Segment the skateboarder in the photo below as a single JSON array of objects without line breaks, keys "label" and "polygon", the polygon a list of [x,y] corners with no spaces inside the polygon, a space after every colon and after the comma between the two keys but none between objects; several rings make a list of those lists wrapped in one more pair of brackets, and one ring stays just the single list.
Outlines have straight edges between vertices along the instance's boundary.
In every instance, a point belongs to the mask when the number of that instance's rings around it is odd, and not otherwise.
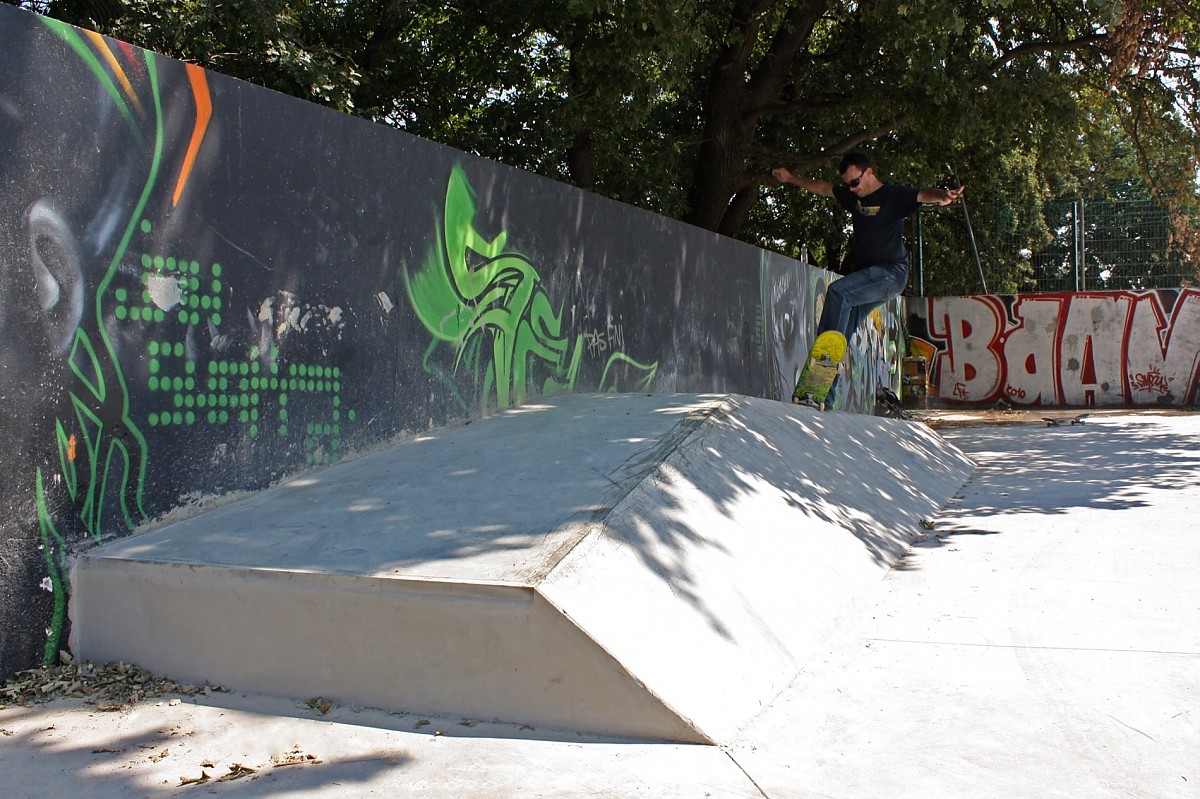
[{"label": "skateboarder", "polygon": [[812,193],[834,199],[851,214],[854,237],[855,264],[850,274],[831,283],[827,290],[823,312],[817,330],[817,335],[834,329],[849,339],[874,308],[900,295],[906,285],[909,266],[903,239],[903,221],[923,203],[949,205],[961,197],[963,189],[924,188],[920,190],[898,184],[883,183],[878,178],[868,157],[857,151],[844,156],[838,167],[842,182],[836,185],[826,181],[799,177],[782,167],[772,170],[774,177],[782,183],[794,184]]}]

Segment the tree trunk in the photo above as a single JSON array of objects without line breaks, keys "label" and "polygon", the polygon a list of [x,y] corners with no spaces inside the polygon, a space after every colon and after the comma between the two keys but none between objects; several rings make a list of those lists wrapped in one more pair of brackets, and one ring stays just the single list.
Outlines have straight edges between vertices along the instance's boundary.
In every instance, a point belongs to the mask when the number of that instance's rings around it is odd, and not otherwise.
[{"label": "tree trunk", "polygon": [[714,62],[707,86],[704,119],[704,129],[688,199],[687,222],[729,236],[737,235],[749,211],[757,200],[758,179],[748,172],[748,160],[755,150],[758,121],[779,98],[788,81],[792,65],[809,38],[816,23],[831,5],[829,0],[814,0],[789,8],[778,28],[771,35],[771,44],[763,58],[751,69],[750,60],[760,35],[760,26],[764,13],[780,3],[768,0],[746,1],[737,4],[730,18],[728,44]]}]

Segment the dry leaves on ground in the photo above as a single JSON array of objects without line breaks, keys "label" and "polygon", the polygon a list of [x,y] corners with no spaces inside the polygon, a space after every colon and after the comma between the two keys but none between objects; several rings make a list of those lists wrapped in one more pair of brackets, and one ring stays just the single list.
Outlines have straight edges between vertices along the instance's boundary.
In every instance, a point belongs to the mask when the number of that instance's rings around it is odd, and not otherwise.
[{"label": "dry leaves on ground", "polygon": [[173,693],[189,696],[225,690],[219,687],[188,685],[155,675],[131,664],[111,663],[96,665],[86,661],[78,664],[69,653],[60,652],[60,664],[18,672],[0,688],[0,703],[9,702],[25,706],[64,697],[83,698],[94,704],[101,711],[117,711],[141,700]]},{"label": "dry leaves on ground", "polygon": [[[252,777],[257,774],[258,770],[239,763],[235,763],[228,767],[228,773],[216,778],[215,782],[227,782],[240,779],[248,776]],[[198,777],[181,777],[179,785],[184,786],[206,784],[212,779],[207,771],[202,770]],[[211,768],[216,766],[210,761],[205,761],[202,766]]]},{"label": "dry leaves on ground", "polygon": [[272,766],[277,767],[306,764],[319,764],[323,762],[314,755],[305,753],[298,746],[287,752],[272,758]]}]

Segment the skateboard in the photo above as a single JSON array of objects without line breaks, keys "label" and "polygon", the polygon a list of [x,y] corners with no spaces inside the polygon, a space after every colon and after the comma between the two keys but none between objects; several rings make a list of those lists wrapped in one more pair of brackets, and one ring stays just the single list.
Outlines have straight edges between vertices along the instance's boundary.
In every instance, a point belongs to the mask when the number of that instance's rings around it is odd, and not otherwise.
[{"label": "skateboard", "polygon": [[1083,424],[1090,415],[1089,412],[1068,418],[1042,417],[1048,427],[1069,425]]},{"label": "skateboard", "polygon": [[803,404],[822,409],[838,372],[838,368],[845,356],[848,345],[845,336],[836,331],[826,331],[816,338],[792,396],[792,401],[797,404]]}]

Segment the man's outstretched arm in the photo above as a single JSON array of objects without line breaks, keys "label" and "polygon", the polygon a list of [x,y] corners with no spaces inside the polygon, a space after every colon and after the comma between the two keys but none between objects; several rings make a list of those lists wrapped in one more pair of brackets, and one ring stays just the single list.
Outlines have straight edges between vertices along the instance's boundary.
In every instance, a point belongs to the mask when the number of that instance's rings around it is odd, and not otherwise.
[{"label": "man's outstretched arm", "polygon": [[782,183],[796,185],[812,193],[822,196],[831,198],[834,196],[832,183],[824,180],[814,180],[793,175],[787,168],[779,167],[772,170],[773,176]]},{"label": "man's outstretched arm", "polygon": [[951,204],[959,200],[965,189],[965,185],[955,189],[931,188],[920,189],[918,193],[918,201],[925,204],[937,204],[943,206]]}]

